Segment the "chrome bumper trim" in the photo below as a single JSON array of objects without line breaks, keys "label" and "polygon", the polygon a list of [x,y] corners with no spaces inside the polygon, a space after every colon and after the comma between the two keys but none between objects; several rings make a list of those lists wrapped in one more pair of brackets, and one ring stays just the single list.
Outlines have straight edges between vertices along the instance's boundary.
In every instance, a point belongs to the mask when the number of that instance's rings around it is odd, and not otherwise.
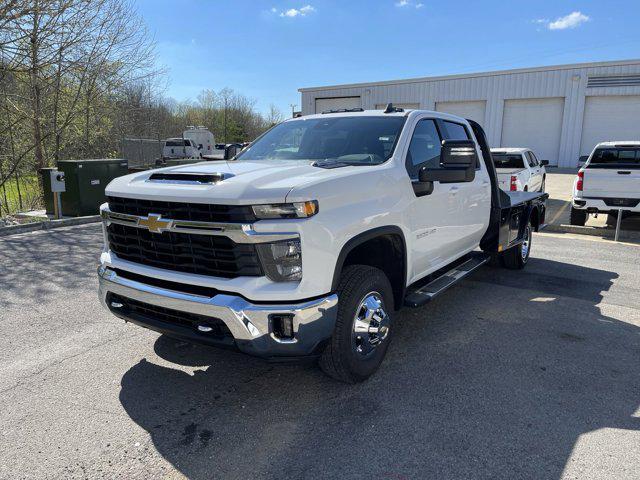
[{"label": "chrome bumper trim", "polygon": [[[254,304],[238,296],[227,294],[219,294],[212,297],[204,297],[160,288],[120,277],[116,272],[105,266],[100,266],[98,270],[100,299],[104,307],[110,310],[105,300],[109,292],[131,299],[160,307],[217,318],[223,321],[231,332],[239,349],[250,354],[262,356],[294,356],[310,354],[323,341],[332,335],[337,313],[338,298],[336,294],[331,294],[321,298],[300,303],[284,304]],[[290,340],[280,340],[273,335],[271,327],[271,318],[272,314],[288,314],[293,316],[293,324],[294,338]]]},{"label": "chrome bumper trim", "polygon": [[106,227],[111,223],[146,229],[156,233],[161,233],[165,231],[202,235],[215,235],[228,237],[236,243],[245,244],[254,244],[290,240],[299,238],[299,234],[294,232],[271,232],[265,233],[253,231],[253,225],[248,224],[208,222],[166,219],[157,214],[150,213],[146,216],[141,216],[112,212],[104,205],[100,211],[103,223]]}]

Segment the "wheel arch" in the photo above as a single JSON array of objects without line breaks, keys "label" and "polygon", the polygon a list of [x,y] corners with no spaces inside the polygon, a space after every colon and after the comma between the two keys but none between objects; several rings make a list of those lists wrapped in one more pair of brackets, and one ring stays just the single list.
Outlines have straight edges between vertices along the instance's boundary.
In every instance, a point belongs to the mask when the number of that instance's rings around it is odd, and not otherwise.
[{"label": "wheel arch", "polygon": [[543,223],[545,214],[543,211],[543,207],[539,204],[535,204],[530,207],[528,215],[528,219],[530,220],[535,232],[539,231],[540,227]]},{"label": "wheel arch", "polygon": [[[393,289],[395,309],[399,309],[403,302],[406,287],[407,269],[407,258],[406,241],[403,231],[397,226],[382,226],[360,233],[345,243],[341,250],[336,263],[332,283],[332,292],[337,289],[342,271],[346,266],[354,264],[368,265],[381,269],[388,277]],[[375,255],[375,253],[386,253],[385,249],[390,247],[393,255]],[[373,250],[374,255],[366,255]]]}]

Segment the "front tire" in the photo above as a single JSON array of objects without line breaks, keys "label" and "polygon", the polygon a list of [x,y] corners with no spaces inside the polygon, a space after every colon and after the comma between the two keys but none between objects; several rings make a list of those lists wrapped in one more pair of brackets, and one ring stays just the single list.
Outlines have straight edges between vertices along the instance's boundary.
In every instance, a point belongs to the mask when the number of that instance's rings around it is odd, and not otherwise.
[{"label": "front tire", "polygon": [[525,228],[524,241],[518,245],[509,249],[503,253],[502,259],[504,267],[508,269],[523,269],[528,262],[531,250],[533,228],[530,219]]},{"label": "front tire", "polygon": [[571,207],[570,218],[570,224],[577,226],[584,226],[586,222],[588,217],[588,213],[586,210],[578,209]]},{"label": "front tire", "polygon": [[382,271],[374,267],[359,265],[353,265],[345,268],[341,276],[337,292],[339,300],[337,317],[333,335],[320,360],[320,367],[328,375],[337,380],[347,383],[356,383],[364,381],[376,371],[384,359],[391,337],[392,330],[391,313],[393,309],[393,294],[390,282]]}]

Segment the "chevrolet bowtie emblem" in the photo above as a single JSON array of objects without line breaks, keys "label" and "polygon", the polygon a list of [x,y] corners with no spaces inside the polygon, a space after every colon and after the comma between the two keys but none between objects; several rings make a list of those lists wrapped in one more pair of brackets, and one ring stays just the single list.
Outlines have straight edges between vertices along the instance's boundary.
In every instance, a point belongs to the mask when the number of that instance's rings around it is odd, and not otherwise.
[{"label": "chevrolet bowtie emblem", "polygon": [[140,218],[138,222],[138,226],[146,227],[150,232],[155,233],[162,233],[162,232],[170,229],[172,225],[172,220],[166,220],[161,218],[161,215],[157,214],[150,214],[145,218]]}]

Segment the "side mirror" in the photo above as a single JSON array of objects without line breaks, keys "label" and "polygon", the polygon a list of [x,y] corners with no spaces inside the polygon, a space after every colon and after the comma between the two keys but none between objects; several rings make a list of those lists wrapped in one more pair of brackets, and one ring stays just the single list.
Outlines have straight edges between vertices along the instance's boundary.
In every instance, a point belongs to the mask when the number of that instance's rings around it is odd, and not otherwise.
[{"label": "side mirror", "polygon": [[198,149],[201,150],[203,149],[203,145],[201,144],[199,144]]},{"label": "side mirror", "polygon": [[548,166],[550,162],[548,161],[550,160],[541,160],[540,163],[542,166]]},{"label": "side mirror", "polygon": [[475,143],[471,140],[442,140],[440,168],[429,168],[427,165],[421,168],[418,175],[420,182],[432,182],[437,181],[441,183],[452,183],[471,182],[475,177],[475,171],[478,160]]},{"label": "side mirror", "polygon": [[579,164],[585,164],[589,157],[588,155],[584,155],[579,157]]},{"label": "side mirror", "polygon": [[225,160],[229,160],[235,157],[238,149],[236,144],[231,144],[226,146],[225,147],[224,154],[224,158]]}]

